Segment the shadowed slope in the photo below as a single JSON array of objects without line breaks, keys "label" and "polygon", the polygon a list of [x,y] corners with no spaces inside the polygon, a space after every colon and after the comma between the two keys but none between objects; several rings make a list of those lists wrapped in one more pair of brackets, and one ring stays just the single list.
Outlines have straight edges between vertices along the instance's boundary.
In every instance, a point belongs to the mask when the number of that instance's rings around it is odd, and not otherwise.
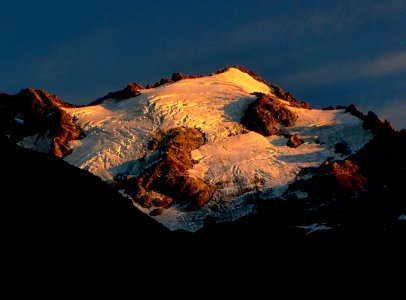
[{"label": "shadowed slope", "polygon": [[104,247],[117,247],[121,245],[147,247],[152,240],[162,242],[167,236],[167,230],[152,219],[137,210],[128,199],[123,198],[108,185],[95,176],[85,171],[72,166],[60,159],[35,152],[26,150],[11,144],[7,141],[2,141],[0,149],[0,160],[3,175],[1,183],[2,189],[1,205],[3,234],[2,239],[5,251],[41,251],[51,247],[55,251],[72,251],[105,253]]}]

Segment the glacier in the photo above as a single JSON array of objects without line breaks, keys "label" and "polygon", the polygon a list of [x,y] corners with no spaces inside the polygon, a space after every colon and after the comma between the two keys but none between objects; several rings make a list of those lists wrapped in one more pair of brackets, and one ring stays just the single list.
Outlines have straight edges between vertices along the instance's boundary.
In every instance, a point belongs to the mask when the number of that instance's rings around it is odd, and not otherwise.
[{"label": "glacier", "polygon": [[[328,159],[342,159],[345,155],[335,152],[335,143],[345,141],[353,152],[362,148],[373,136],[371,132],[362,128],[363,121],[341,109],[333,110],[309,109],[290,106],[285,100],[279,99],[299,116],[293,128],[279,125],[280,132],[287,135],[297,134],[305,143],[296,148],[286,146],[287,138],[283,136],[263,136],[253,131],[249,131],[241,124],[240,120],[249,104],[255,100],[254,92],[269,94],[277,98],[272,88],[238,69],[230,68],[223,73],[197,78],[187,79],[140,91],[140,95],[129,99],[110,99],[94,106],[64,108],[85,132],[84,139],[69,142],[69,146],[73,149],[72,153],[64,158],[69,163],[90,172],[111,183],[119,175],[137,176],[146,167],[142,165],[143,158],[153,155],[147,148],[148,143],[157,131],[165,131],[171,128],[182,126],[196,128],[205,134],[206,144],[191,152],[191,157],[197,163],[188,171],[190,176],[202,179],[208,183],[217,185],[217,189],[211,201],[196,211],[189,211],[177,204],[163,210],[161,215],[153,216],[156,220],[172,230],[198,231],[202,226],[209,215],[219,221],[231,221],[255,211],[256,206],[253,200],[256,196],[265,201],[279,197],[296,178],[302,168],[319,166]],[[133,200],[134,205],[147,214],[154,208],[143,208]]]}]

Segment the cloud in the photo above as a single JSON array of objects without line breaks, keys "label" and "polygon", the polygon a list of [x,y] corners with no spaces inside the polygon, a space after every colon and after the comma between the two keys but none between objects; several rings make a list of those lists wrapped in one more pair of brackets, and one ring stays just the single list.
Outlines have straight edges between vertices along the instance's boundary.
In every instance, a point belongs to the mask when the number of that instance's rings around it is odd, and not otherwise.
[{"label": "cloud", "polygon": [[397,73],[406,71],[406,50],[402,51],[399,51],[387,53],[377,57],[369,58],[362,57],[354,60],[332,63],[315,67],[310,69],[304,70],[287,76],[282,79],[285,84],[298,83],[313,86],[318,86],[356,80],[376,78]]},{"label": "cloud", "polygon": [[363,75],[366,77],[376,77],[394,73],[397,72],[406,71],[406,51],[400,51],[398,52],[390,53],[376,59],[370,62],[371,63],[364,68],[364,73],[359,75]]}]

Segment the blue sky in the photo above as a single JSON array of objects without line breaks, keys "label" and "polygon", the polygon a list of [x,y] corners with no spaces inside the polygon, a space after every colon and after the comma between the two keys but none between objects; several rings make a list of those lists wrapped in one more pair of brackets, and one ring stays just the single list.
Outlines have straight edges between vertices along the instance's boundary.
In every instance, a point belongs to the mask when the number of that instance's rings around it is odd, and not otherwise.
[{"label": "blue sky", "polygon": [[256,72],[270,82],[280,86],[302,100],[309,101],[313,107],[355,103],[364,112],[372,110],[391,121],[398,129],[406,127],[406,0],[372,1],[271,1],[242,0],[202,1],[133,1],[127,0],[97,1],[77,0],[64,1],[52,0],[10,1],[0,0],[3,15],[0,19],[0,91],[13,94],[26,87],[40,88],[56,94],[67,102],[85,104],[111,91],[120,89],[129,82],[152,83],[163,77],[170,77],[173,72],[196,74],[209,74],[227,65],[241,65]]}]

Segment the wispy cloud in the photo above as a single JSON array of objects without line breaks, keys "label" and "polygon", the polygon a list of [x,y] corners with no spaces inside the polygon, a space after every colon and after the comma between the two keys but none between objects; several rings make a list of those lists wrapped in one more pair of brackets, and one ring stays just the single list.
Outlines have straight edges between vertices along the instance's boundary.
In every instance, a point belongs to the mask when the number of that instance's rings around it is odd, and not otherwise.
[{"label": "wispy cloud", "polygon": [[376,77],[394,73],[397,72],[406,71],[406,51],[400,51],[398,52],[390,53],[376,59],[370,62],[370,64],[365,66],[363,75],[361,72],[360,76],[364,75],[366,77]]},{"label": "wispy cloud", "polygon": [[294,74],[286,76],[283,80],[284,83],[296,83],[307,84],[313,86],[317,86],[341,82],[371,78],[375,78],[383,76],[406,71],[406,50],[402,51],[399,51],[387,53],[378,57],[368,58],[363,57],[349,61],[337,62],[325,65],[318,66],[310,69],[304,70]]}]

